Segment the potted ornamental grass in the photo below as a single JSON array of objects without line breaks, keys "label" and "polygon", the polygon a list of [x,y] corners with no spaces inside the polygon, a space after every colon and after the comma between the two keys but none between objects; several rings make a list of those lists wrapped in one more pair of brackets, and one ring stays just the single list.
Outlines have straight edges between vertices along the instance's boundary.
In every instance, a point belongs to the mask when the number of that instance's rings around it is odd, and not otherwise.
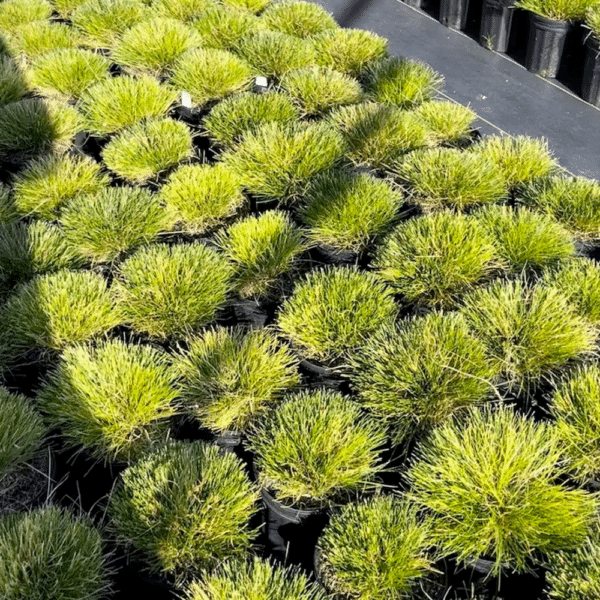
[{"label": "potted ornamental grass", "polygon": [[246,199],[242,192],[242,181],[240,175],[224,164],[216,163],[215,165],[203,164],[183,165],[170,174],[166,183],[161,188],[158,196],[176,230],[191,234],[203,234],[222,226],[238,214],[246,204]]},{"label": "potted ornamental grass", "polygon": [[13,199],[15,207],[22,216],[39,218],[49,220],[56,220],[62,207],[69,201],[81,194],[98,194],[107,188],[110,180],[108,176],[102,172],[100,165],[88,157],[66,154],[45,156],[29,162],[25,168],[17,174],[12,183]]},{"label": "potted ornamental grass", "polygon": [[232,269],[224,257],[205,245],[198,243],[174,245],[158,244],[139,249],[119,266],[118,279],[113,285],[112,291],[116,298],[125,322],[135,331],[154,339],[161,340],[186,336],[198,328],[211,322],[225,304],[232,287]]},{"label": "potted ornamental grass", "polygon": [[[502,175],[488,158],[478,153],[474,153],[453,148],[431,148],[412,152],[406,156],[398,158],[390,167],[390,173],[401,182],[409,186],[415,202],[427,211],[447,207],[460,210],[469,209],[476,205],[491,204],[504,201],[507,196],[506,184]],[[444,173],[444,177],[440,177],[440,173]]]},{"label": "potted ornamental grass", "polygon": [[144,571],[170,580],[180,585],[214,568],[227,559],[245,557],[257,533],[248,523],[256,511],[258,495],[247,475],[241,460],[231,453],[223,453],[217,447],[200,442],[171,441],[146,455],[123,471],[107,505],[110,527],[116,538],[139,563]]},{"label": "potted ornamental grass", "polygon": [[299,384],[298,361],[289,348],[278,341],[274,332],[264,328],[247,330],[240,326],[233,328],[213,328],[187,340],[186,349],[175,359],[175,366],[181,375],[180,394],[183,410],[214,434],[219,445],[239,445],[242,437],[260,417],[272,410],[281,400],[283,394]]},{"label": "potted ornamental grass", "polygon": [[297,567],[284,567],[255,557],[244,561],[227,561],[201,579],[191,583],[186,590],[184,598],[188,600],[229,600],[233,594],[239,594],[246,600],[261,600],[266,597],[272,600],[326,600],[327,596],[322,588],[317,584],[313,582]]},{"label": "potted ornamental grass", "polygon": [[0,515],[27,510],[42,502],[48,493],[52,475],[52,457],[45,443],[47,428],[41,416],[25,396],[9,392],[6,388],[0,386]]},{"label": "potted ornamental grass", "polygon": [[423,103],[415,109],[415,113],[424,121],[436,144],[454,145],[467,144],[473,133],[473,124],[477,117],[476,113],[469,108],[452,101],[439,100],[439,101],[432,100]]},{"label": "potted ornamental grass", "polygon": [[157,0],[151,3],[151,7],[152,11],[162,17],[166,17],[179,20],[187,23],[192,22],[213,4],[211,0]]},{"label": "potted ornamental grass", "polygon": [[104,549],[104,540],[90,518],[55,506],[47,506],[40,509],[20,514],[13,514],[0,517],[0,596],[7,600],[47,600],[51,599],[74,600],[85,598],[92,600],[101,600],[111,593],[113,589],[111,580],[115,571],[111,564],[111,558]]},{"label": "potted ornamental grass", "polygon": [[317,4],[300,0],[282,0],[284,1],[271,3],[261,14],[261,20],[269,30],[277,31],[302,38],[308,38],[339,27],[333,16]]},{"label": "potted ornamental grass", "polygon": [[528,285],[522,278],[510,281],[496,281],[486,288],[476,290],[465,298],[462,311],[474,334],[483,341],[489,354],[498,365],[505,385],[516,393],[528,395],[541,382],[562,371],[569,362],[584,358],[594,351],[597,333],[591,323],[579,315],[567,296],[555,288],[544,284]]},{"label": "potted ornamental grass", "polygon": [[64,19],[68,19],[72,13],[79,5],[83,4],[87,0],[52,0],[52,2],[54,9],[59,16]]},{"label": "potted ornamental grass", "polygon": [[166,216],[157,196],[142,188],[120,187],[110,187],[93,195],[80,195],[68,201],[62,209],[60,220],[67,242],[74,248],[78,255],[93,264],[114,262],[125,253],[143,245],[153,242],[159,234],[169,229],[170,221]]},{"label": "potted ornamental grass", "polygon": [[492,239],[480,224],[471,216],[445,210],[404,221],[395,227],[377,248],[372,265],[378,278],[383,281],[406,302],[419,306],[430,307],[453,307],[465,292],[497,275],[504,267]]},{"label": "potted ornamental grass", "polygon": [[365,173],[357,173],[345,170],[324,172],[312,181],[298,211],[298,217],[307,230],[306,235],[318,248],[325,261],[332,262],[354,262],[359,254],[369,249],[373,243],[389,230],[398,218],[403,201],[403,195],[400,189],[394,187],[389,183]]},{"label": "potted ornamental grass", "polygon": [[508,47],[514,10],[514,0],[483,0],[481,23],[479,33],[479,43],[490,50],[503,53],[507,51]]},{"label": "potted ornamental grass", "polygon": [[31,22],[21,23],[9,32],[3,32],[3,40],[11,55],[22,60],[26,63],[32,61],[46,52],[62,48],[76,48],[82,44],[82,38],[78,31],[69,25],[54,21],[36,20]]},{"label": "potted ornamental grass", "polygon": [[550,216],[527,210],[526,208],[516,209],[506,206],[493,205],[485,207],[474,214],[476,220],[481,224],[492,240],[498,254],[512,273],[534,272],[559,263],[574,256],[576,250],[572,235]]},{"label": "potted ornamental grass", "polygon": [[222,0],[223,4],[228,7],[235,9],[242,9],[255,14],[261,13],[273,0]]},{"label": "potted ornamental grass", "polygon": [[[318,541],[315,556],[315,565],[319,579],[334,597],[358,597],[368,600],[394,600],[415,594],[418,588],[434,571],[433,563],[435,555],[431,548],[432,524],[430,519],[424,518],[417,507],[404,497],[391,496],[378,496],[359,503],[350,503],[334,514]],[[363,561],[366,553],[370,561]]]},{"label": "potted ornamental grass", "polygon": [[398,158],[411,151],[431,145],[433,141],[432,136],[425,123],[413,112],[373,102],[368,102],[338,108],[331,113],[330,120],[342,133],[348,148],[346,155],[355,165],[376,170],[385,170]]},{"label": "potted ornamental grass", "polygon": [[371,100],[405,109],[415,108],[424,102],[431,100],[441,91],[443,83],[443,77],[425,63],[407,58],[391,57],[370,64],[361,74],[367,95]]},{"label": "potted ornamental grass", "polygon": [[0,56],[0,107],[19,100],[29,94],[30,90],[30,85],[18,66],[12,58],[8,56]]},{"label": "potted ornamental grass", "polygon": [[52,5],[47,0],[5,0],[0,7],[0,31],[9,33],[12,30],[22,24],[40,20],[47,20],[50,16],[52,12]]},{"label": "potted ornamental grass", "polygon": [[461,30],[465,28],[469,6],[469,0],[440,0],[440,8],[439,19],[442,24],[452,29]]},{"label": "potted ornamental grass", "polygon": [[277,122],[284,126],[299,120],[300,112],[290,97],[284,94],[273,92],[258,94],[250,92],[243,92],[225,99],[217,104],[203,120],[203,126],[213,140],[223,147],[230,147],[241,141],[246,132],[255,133],[263,123]]},{"label": "potted ornamental grass", "polygon": [[278,316],[277,326],[303,359],[302,364],[315,373],[329,374],[347,362],[349,355],[359,347],[384,324],[394,320],[398,310],[392,296],[392,290],[385,285],[372,273],[361,271],[354,267],[326,267],[311,271],[298,282],[292,294],[284,302]]},{"label": "potted ornamental grass", "polygon": [[463,316],[455,312],[434,312],[421,317],[412,317],[381,329],[368,340],[350,359],[350,380],[352,388],[357,392],[359,402],[388,426],[394,446],[427,436],[435,428],[443,424],[454,415],[463,414],[467,408],[496,399],[498,393],[495,386],[498,376],[498,368],[489,357],[483,343],[470,330]]},{"label": "potted ornamental grass", "polygon": [[450,421],[434,431],[428,440],[417,448],[407,475],[412,490],[410,496],[417,505],[429,512],[433,521],[431,540],[438,548],[441,554],[454,556],[459,563],[482,567],[487,564],[491,575],[530,570],[533,562],[542,556],[563,549],[575,549],[583,543],[598,509],[598,499],[588,492],[558,483],[558,478],[565,473],[562,458],[562,447],[551,425],[533,420],[501,404],[497,409],[487,408],[473,410],[466,421]]},{"label": "potted ornamental grass", "polygon": [[12,195],[11,190],[8,186],[0,182],[0,224],[3,225],[11,223],[18,218],[18,214],[15,208]]},{"label": "potted ornamental grass", "polygon": [[582,98],[596,107],[600,106],[600,62],[598,58],[600,54],[600,48],[599,44],[600,36],[600,7],[596,2],[590,6],[586,12],[584,25],[589,31],[585,39],[586,52],[582,79],[581,94]]},{"label": "potted ornamental grass", "polygon": [[51,425],[56,428],[69,447],[80,448],[99,462],[128,462],[136,459],[169,436],[169,418],[175,414],[179,390],[176,384],[177,373],[172,367],[166,354],[149,346],[128,344],[119,340],[110,340],[93,347],[81,344],[73,345],[65,350],[54,368],[47,376],[37,396],[37,400]]}]

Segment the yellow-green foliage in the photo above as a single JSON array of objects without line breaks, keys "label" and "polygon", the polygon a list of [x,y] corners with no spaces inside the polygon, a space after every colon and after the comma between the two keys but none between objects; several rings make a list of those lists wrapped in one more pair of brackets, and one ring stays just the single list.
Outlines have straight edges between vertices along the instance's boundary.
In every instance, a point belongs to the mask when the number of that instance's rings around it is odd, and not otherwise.
[{"label": "yellow-green foliage", "polygon": [[470,135],[474,121],[477,119],[476,113],[469,108],[461,105],[455,102],[447,101],[428,101],[420,105],[414,112],[425,122],[427,127],[433,135],[437,143],[445,143],[450,144],[458,142]]},{"label": "yellow-green foliage", "polygon": [[152,11],[162,17],[166,17],[179,20],[185,22],[192,22],[197,18],[208,8],[214,5],[214,0],[153,0],[151,4]]},{"label": "yellow-green foliage", "polygon": [[54,6],[54,8],[59,14],[63,18],[69,18],[72,13],[81,5],[88,0],[50,0]]},{"label": "yellow-green foliage", "polygon": [[232,50],[236,48],[243,38],[266,28],[264,23],[252,13],[228,8],[219,4],[215,4],[203,11],[190,25],[202,36],[202,47]]},{"label": "yellow-green foliage", "polygon": [[10,33],[17,27],[25,23],[47,19],[50,17],[52,10],[51,4],[45,0],[4,0],[0,5],[0,31]]},{"label": "yellow-green foliage", "polygon": [[594,2],[587,10],[585,16],[585,26],[590,29],[592,34],[597,40],[600,39],[600,3]]},{"label": "yellow-green foliage", "polygon": [[11,222],[17,218],[17,212],[14,205],[13,197],[11,193],[11,189],[6,185],[0,182],[0,226]]},{"label": "yellow-green foliage", "polygon": [[0,107],[20,99],[29,93],[30,88],[21,70],[16,63],[11,57],[0,55]]},{"label": "yellow-green foliage", "polygon": [[261,14],[261,18],[265,23],[268,29],[304,38],[310,37],[328,30],[339,28],[333,16],[317,4],[300,0],[285,0],[273,3]]},{"label": "yellow-green foliage", "polygon": [[76,48],[82,41],[79,32],[67,24],[36,20],[32,22],[23,24],[6,33],[6,42],[12,54],[21,54],[30,61],[49,51],[64,48]]},{"label": "yellow-green foliage", "polygon": [[253,13],[259,13],[273,1],[271,0],[221,0],[226,6],[239,9],[243,9]]},{"label": "yellow-green foliage", "polygon": [[562,21],[570,20],[575,21],[581,20],[586,16],[586,11],[597,4],[597,0],[517,0],[513,6],[526,10],[553,20]]}]

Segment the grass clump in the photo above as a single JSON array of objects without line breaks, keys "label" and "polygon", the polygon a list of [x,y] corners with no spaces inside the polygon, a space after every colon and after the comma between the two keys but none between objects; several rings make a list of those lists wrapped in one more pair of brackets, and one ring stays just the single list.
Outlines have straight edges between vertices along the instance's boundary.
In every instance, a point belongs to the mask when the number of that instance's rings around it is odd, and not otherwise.
[{"label": "grass clump", "polygon": [[463,414],[466,408],[482,403],[494,396],[498,367],[488,358],[485,345],[472,334],[464,318],[458,313],[437,313],[405,320],[394,326],[384,327],[367,341],[350,359],[352,385],[357,390],[361,404],[389,426],[393,442],[398,445],[408,440],[426,435],[456,414]]},{"label": "grass clump", "polygon": [[151,5],[153,12],[162,17],[175,19],[187,23],[192,22],[202,14],[205,10],[213,5],[213,0],[154,0]]},{"label": "grass clump", "polygon": [[103,136],[118,132],[143,120],[163,116],[168,110],[177,97],[177,93],[172,89],[162,85],[155,79],[149,76],[143,76],[136,78],[124,76],[110,78],[91,87],[81,97],[80,108],[84,116],[87,130],[96,135]]},{"label": "grass clump", "polygon": [[497,410],[486,409],[474,410],[464,423],[450,421],[433,432],[429,440],[417,448],[415,459],[408,473],[414,500],[422,507],[430,510],[434,519],[433,540],[444,554],[455,554],[459,562],[470,564],[479,557],[490,557],[494,562],[492,573],[498,575],[502,570],[527,571],[533,552],[551,553],[556,550],[574,548],[583,542],[597,506],[597,498],[580,489],[571,489],[556,483],[556,478],[565,471],[561,468],[561,447],[549,424],[536,422],[501,405]]},{"label": "grass clump", "polygon": [[484,155],[466,152],[451,148],[433,148],[414,152],[392,164],[391,171],[403,182],[411,186],[417,203],[428,209],[436,209],[447,207],[463,210],[479,204],[488,204],[500,202],[506,199],[507,191],[504,179],[492,163]]},{"label": "grass clump", "polygon": [[600,182],[582,177],[575,177],[571,178],[555,176],[541,179],[526,186],[519,190],[518,200],[524,204],[547,213],[572,232],[575,236],[584,241],[590,241],[600,239]]},{"label": "grass clump", "polygon": [[229,600],[236,594],[247,600],[260,600],[265,597],[274,600],[326,600],[325,594],[318,585],[310,581],[308,577],[297,568],[283,568],[255,557],[244,562],[228,561],[200,580],[192,582],[186,592],[185,600]]},{"label": "grass clump", "polygon": [[133,73],[143,73],[155,76],[167,76],[177,61],[186,52],[201,45],[201,38],[192,28],[177,20],[168,18],[155,18],[140,22],[133,26],[124,33],[111,52],[112,59]]},{"label": "grass clump", "polygon": [[231,269],[226,260],[214,250],[200,244],[175,246],[155,245],[140,249],[120,266],[121,280],[115,284],[116,294],[126,321],[136,331],[157,339],[188,335],[195,329],[212,321],[225,302],[231,287]]},{"label": "grass clump", "polygon": [[345,358],[359,347],[384,324],[394,319],[397,309],[394,303],[391,290],[381,283],[372,273],[359,271],[355,268],[325,268],[310,272],[297,285],[293,293],[284,303],[279,316],[278,324],[281,331],[305,357],[332,364]]},{"label": "grass clump", "polygon": [[237,9],[242,9],[250,12],[255,14],[259,13],[267,7],[273,0],[220,0],[225,6]]},{"label": "grass clump", "polygon": [[62,210],[61,221],[67,240],[80,256],[94,263],[112,262],[120,257],[123,253],[136,247],[154,241],[160,233],[168,228],[168,221],[165,217],[164,211],[157,197],[145,189],[124,187],[110,187],[92,195],[81,195],[71,200]]},{"label": "grass clump", "polygon": [[11,514],[0,518],[0,596],[6,600],[77,600],[84,598],[91,600],[102,600],[110,590],[110,570],[100,534],[88,517],[74,515],[69,511],[52,506],[48,506],[31,512]]},{"label": "grass clump", "polygon": [[97,194],[106,188],[109,182],[108,176],[102,173],[100,165],[88,157],[75,157],[68,154],[61,156],[53,155],[30,162],[26,168],[16,176],[13,186],[15,207],[22,216],[32,216],[49,220],[53,220],[57,218],[63,206],[69,201],[81,194]]},{"label": "grass clump", "polygon": [[51,0],[55,11],[63,18],[68,19],[71,15],[80,5],[84,4],[88,0]]},{"label": "grass clump", "polygon": [[530,138],[526,136],[520,136],[512,137],[496,135],[487,137],[472,147],[470,151],[483,157],[492,163],[494,171],[498,172],[504,179],[506,185],[511,188],[531,182],[535,179],[551,175],[559,168],[549,149],[547,143],[544,139]]},{"label": "grass clump", "polygon": [[109,77],[110,61],[103,56],[83,49],[59,49],[48,52],[35,61],[31,69],[30,76],[31,82],[38,92],[44,96],[68,101],[77,99],[85,90],[101,80]]},{"label": "grass clump", "polygon": [[233,266],[234,272],[234,286],[242,298],[264,298],[272,295],[281,276],[292,269],[299,256],[306,248],[302,232],[285,212],[272,210],[257,216],[250,216],[233,224],[223,231],[217,234],[216,240],[223,253]]},{"label": "grass clump", "polygon": [[346,75],[324,67],[307,67],[307,68],[291,71],[282,76],[281,85],[296,101],[303,112],[308,115],[314,115],[324,113],[337,106],[359,103],[363,94],[362,89],[358,81]]},{"label": "grass clump", "polygon": [[600,37],[600,7],[597,3],[593,3],[586,11],[584,22],[584,27],[588,28],[593,36],[598,40]]},{"label": "grass clump", "polygon": [[193,152],[191,131],[185,123],[168,118],[146,122],[141,122],[120,133],[105,146],[102,152],[102,156],[107,167],[119,176],[132,183],[143,183],[182,161],[191,157]]},{"label": "grass clump", "polygon": [[508,206],[487,206],[476,213],[475,217],[482,225],[493,241],[499,255],[505,262],[513,273],[538,270],[574,256],[575,248],[573,240],[568,231],[550,217],[526,209],[514,210]]},{"label": "grass clump", "polygon": [[414,112],[423,120],[438,144],[456,144],[469,137],[472,130],[473,123],[477,118],[476,113],[469,108],[454,102],[448,101],[428,101],[421,104]]},{"label": "grass clump", "polygon": [[262,13],[261,18],[265,23],[268,29],[303,38],[307,38],[339,27],[332,15],[326,11],[320,6],[313,3],[300,0],[284,0],[272,4]]},{"label": "grass clump", "polygon": [[210,6],[195,19],[191,25],[202,37],[202,47],[229,50],[235,50],[242,39],[261,30],[265,27],[263,22],[253,14],[245,11],[233,10],[222,5],[216,4]]},{"label": "grass clump", "polygon": [[364,71],[362,75],[365,83],[365,91],[372,100],[404,109],[414,108],[431,99],[441,90],[444,81],[443,77],[428,65],[420,61],[399,57],[391,57],[370,64]]},{"label": "grass clump", "polygon": [[384,429],[375,421],[363,415],[354,401],[338,393],[325,389],[300,392],[290,396],[259,423],[250,436],[249,446],[256,455],[255,462],[259,483],[286,505],[318,507],[324,507],[343,500],[375,485],[375,478],[382,468],[379,454],[386,438]]},{"label": "grass clump", "polygon": [[[416,591],[418,581],[433,571],[433,554],[430,550],[431,542],[431,522],[421,517],[416,506],[404,499],[391,496],[379,496],[364,502],[345,506],[333,516],[318,542],[319,566],[321,577],[329,591],[344,597],[360,598],[366,600],[394,600],[407,597]],[[371,559],[367,561],[359,559],[366,551]]]},{"label": "grass clump", "polygon": [[265,329],[252,329],[247,331],[240,327],[230,329],[220,328],[209,330],[189,341],[189,348],[175,364],[182,376],[181,398],[186,411],[191,413],[202,425],[215,432],[222,433],[232,431],[244,432],[263,415],[273,409],[287,390],[299,384],[300,380],[297,368],[297,360],[288,348],[279,344],[275,334]]},{"label": "grass clump", "polygon": [[359,29],[338,28],[326,31],[314,37],[311,41],[314,47],[317,64],[354,76],[360,75],[364,68],[371,63],[388,55],[388,40],[372,32]]},{"label": "grass clump", "polygon": [[245,203],[240,176],[221,162],[214,165],[184,165],[171,174],[166,184],[162,187],[159,195],[172,222],[176,223],[179,229],[188,233],[197,234],[203,233],[220,225],[235,214]]},{"label": "grass clump", "polygon": [[9,392],[6,388],[0,387],[0,414],[2,418],[0,422],[0,485],[5,476],[19,466],[32,460],[39,450],[46,434],[46,427],[40,415],[35,411],[27,398],[22,395]]},{"label": "grass clump", "polygon": [[86,45],[102,48],[113,48],[123,34],[130,28],[148,16],[148,9],[142,0],[88,0],[77,7],[71,16],[72,23],[75,28],[82,32]]},{"label": "grass clump", "polygon": [[0,108],[0,160],[10,161],[19,164],[44,154],[54,152],[58,153],[65,152],[69,147],[72,139],[82,126],[81,118],[75,108],[70,106],[37,98],[29,98],[10,103]]},{"label": "grass clump", "polygon": [[396,218],[403,201],[403,197],[400,191],[391,187],[388,183],[366,174],[359,174],[342,171],[329,171],[315,178],[311,183],[298,213],[299,219],[307,228],[307,235],[309,239],[318,244],[330,247],[335,250],[359,252],[363,251],[379,236],[388,230]]},{"label": "grass clump", "polygon": [[596,4],[596,0],[517,0],[513,6],[523,9],[553,20],[564,21],[579,21],[584,19],[587,10]]},{"label": "grass clump", "polygon": [[108,513],[118,538],[142,556],[149,572],[173,576],[177,582],[181,582],[218,565],[226,559],[244,556],[256,534],[247,524],[256,509],[257,494],[246,473],[242,462],[233,453],[223,453],[216,447],[200,442],[173,441],[146,455],[123,472],[119,483],[109,502]]},{"label": "grass clump", "polygon": [[21,24],[6,34],[6,42],[12,54],[20,54],[30,61],[50,51],[62,48],[76,48],[82,41],[80,34],[72,27],[63,23],[59,23],[37,20],[32,22]]},{"label": "grass clump", "polygon": [[272,92],[261,94],[256,94],[249,92],[242,92],[226,99],[216,105],[204,120],[203,125],[211,137],[223,146],[231,146],[240,141],[245,133],[255,133],[264,124],[274,122],[284,126],[289,125],[299,119],[299,111],[287,95]]},{"label": "grass clump", "polygon": [[22,73],[21,70],[10,56],[0,55],[0,107],[19,100],[28,94],[30,90],[28,83]]},{"label": "grass clump", "polygon": [[341,134],[325,123],[296,123],[284,124],[277,122],[268,122],[253,132],[247,132],[241,142],[231,150],[224,153],[222,160],[240,175],[246,189],[258,198],[267,200],[278,199],[282,202],[292,201],[301,196],[310,179],[319,173],[336,165],[344,155],[345,145]]},{"label": "grass clump", "polygon": [[187,52],[175,65],[171,82],[177,89],[184,90],[190,94],[193,105],[197,107],[226,98],[227,96],[247,90],[251,86],[253,73],[251,68],[244,60],[225,50],[200,48]]},{"label": "grass clump", "polygon": [[348,158],[358,165],[379,169],[386,169],[397,158],[410,151],[430,145],[431,137],[426,125],[414,113],[389,106],[373,103],[363,103],[339,108],[331,113],[331,119],[342,132],[348,146]]},{"label": "grass clump", "polygon": [[279,78],[288,72],[310,66],[315,64],[315,54],[312,46],[308,41],[283,33],[267,31],[260,31],[242,39],[237,46],[236,50],[257,72],[266,77]]},{"label": "grass clump", "polygon": [[373,266],[377,271],[377,276],[403,297],[405,301],[419,305],[447,307],[453,306],[464,293],[493,276],[502,266],[491,240],[484,230],[472,217],[447,211],[442,211],[409,220],[398,225],[383,242],[376,252]]},{"label": "grass clump", "polygon": [[0,182],[0,226],[14,221],[18,215],[14,205],[13,197],[10,187]]},{"label": "grass clump", "polygon": [[52,7],[50,3],[45,0],[4,0],[0,5],[0,31],[10,34],[18,27],[26,23],[48,19],[52,12]]},{"label": "grass clump", "polygon": [[118,340],[112,340],[93,347],[78,345],[66,349],[38,394],[38,400],[51,425],[59,428],[68,445],[74,447],[81,446],[99,461],[130,461],[138,458],[154,444],[166,438],[169,431],[168,418],[174,414],[174,402],[179,394],[175,383],[176,373],[170,364],[165,353],[148,346],[131,345]]},{"label": "grass clump", "polygon": [[527,287],[522,280],[497,282],[485,289],[477,290],[465,299],[463,313],[476,336],[482,340],[493,360],[497,362],[502,375],[508,386],[521,392],[564,367],[567,362],[585,356],[595,348],[596,335],[591,325],[576,313],[575,308],[571,306],[567,297],[554,288],[542,285]]}]

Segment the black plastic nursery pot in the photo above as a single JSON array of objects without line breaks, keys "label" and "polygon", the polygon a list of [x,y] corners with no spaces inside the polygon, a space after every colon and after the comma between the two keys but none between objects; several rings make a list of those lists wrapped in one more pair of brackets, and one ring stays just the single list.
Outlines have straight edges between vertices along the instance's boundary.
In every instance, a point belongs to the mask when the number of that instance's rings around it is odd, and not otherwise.
[{"label": "black plastic nursery pot", "polygon": [[509,6],[507,0],[483,0],[481,23],[480,29],[479,42],[482,46],[494,51],[504,53],[507,51],[513,15],[514,11],[512,6]]},{"label": "black plastic nursery pot", "polygon": [[234,453],[242,448],[242,434],[238,432],[227,431],[216,435],[213,440],[213,443],[221,449],[227,452]]},{"label": "black plastic nursery pot", "polygon": [[555,78],[559,69],[566,39],[571,26],[571,22],[554,20],[529,12],[529,32],[525,65],[530,72],[548,78]]},{"label": "black plastic nursery pot", "polygon": [[449,28],[461,30],[465,28],[469,5],[469,0],[440,0],[440,10],[439,19],[442,24]]},{"label": "black plastic nursery pot", "polygon": [[259,302],[254,299],[237,298],[233,305],[233,308],[236,318],[240,321],[254,328],[260,328],[264,326],[273,319],[275,310],[275,303],[263,302]]},{"label": "black plastic nursery pot", "polygon": [[421,0],[403,0],[406,4],[415,8],[420,8],[421,6]]},{"label": "black plastic nursery pot", "polygon": [[600,108],[600,41],[591,35],[589,35],[585,42],[586,53],[585,57],[581,90],[581,95],[584,100],[595,106]]}]

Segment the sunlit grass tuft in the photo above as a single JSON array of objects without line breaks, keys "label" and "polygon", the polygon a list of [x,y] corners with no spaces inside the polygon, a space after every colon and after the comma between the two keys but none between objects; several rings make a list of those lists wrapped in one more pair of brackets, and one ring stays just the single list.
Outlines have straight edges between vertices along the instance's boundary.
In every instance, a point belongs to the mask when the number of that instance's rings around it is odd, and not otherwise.
[{"label": "sunlit grass tuft", "polygon": [[30,87],[22,71],[10,56],[0,55],[0,107],[19,100],[25,96],[30,92]]},{"label": "sunlit grass tuft", "polygon": [[52,11],[52,6],[47,0],[4,0],[0,5],[0,31],[10,34],[16,28],[23,24],[48,19]]},{"label": "sunlit grass tuft", "polygon": [[11,53],[16,56],[21,55],[30,61],[49,51],[64,48],[75,48],[81,44],[82,40],[78,31],[66,24],[39,20],[28,23],[21,24],[5,34],[7,44]]},{"label": "sunlit grass tuft", "polygon": [[473,124],[477,117],[476,113],[469,108],[454,102],[448,101],[428,101],[420,105],[415,112],[425,123],[433,135],[437,143],[454,144],[468,138],[472,131]]},{"label": "sunlit grass tuft", "polygon": [[153,0],[151,4],[151,10],[159,16],[178,20],[187,23],[192,22],[197,18],[208,8],[214,5],[214,0]]},{"label": "sunlit grass tuft", "polygon": [[285,0],[273,3],[261,14],[261,18],[269,29],[303,38],[307,38],[331,29],[335,29],[339,27],[332,15],[317,4],[300,0]]}]

